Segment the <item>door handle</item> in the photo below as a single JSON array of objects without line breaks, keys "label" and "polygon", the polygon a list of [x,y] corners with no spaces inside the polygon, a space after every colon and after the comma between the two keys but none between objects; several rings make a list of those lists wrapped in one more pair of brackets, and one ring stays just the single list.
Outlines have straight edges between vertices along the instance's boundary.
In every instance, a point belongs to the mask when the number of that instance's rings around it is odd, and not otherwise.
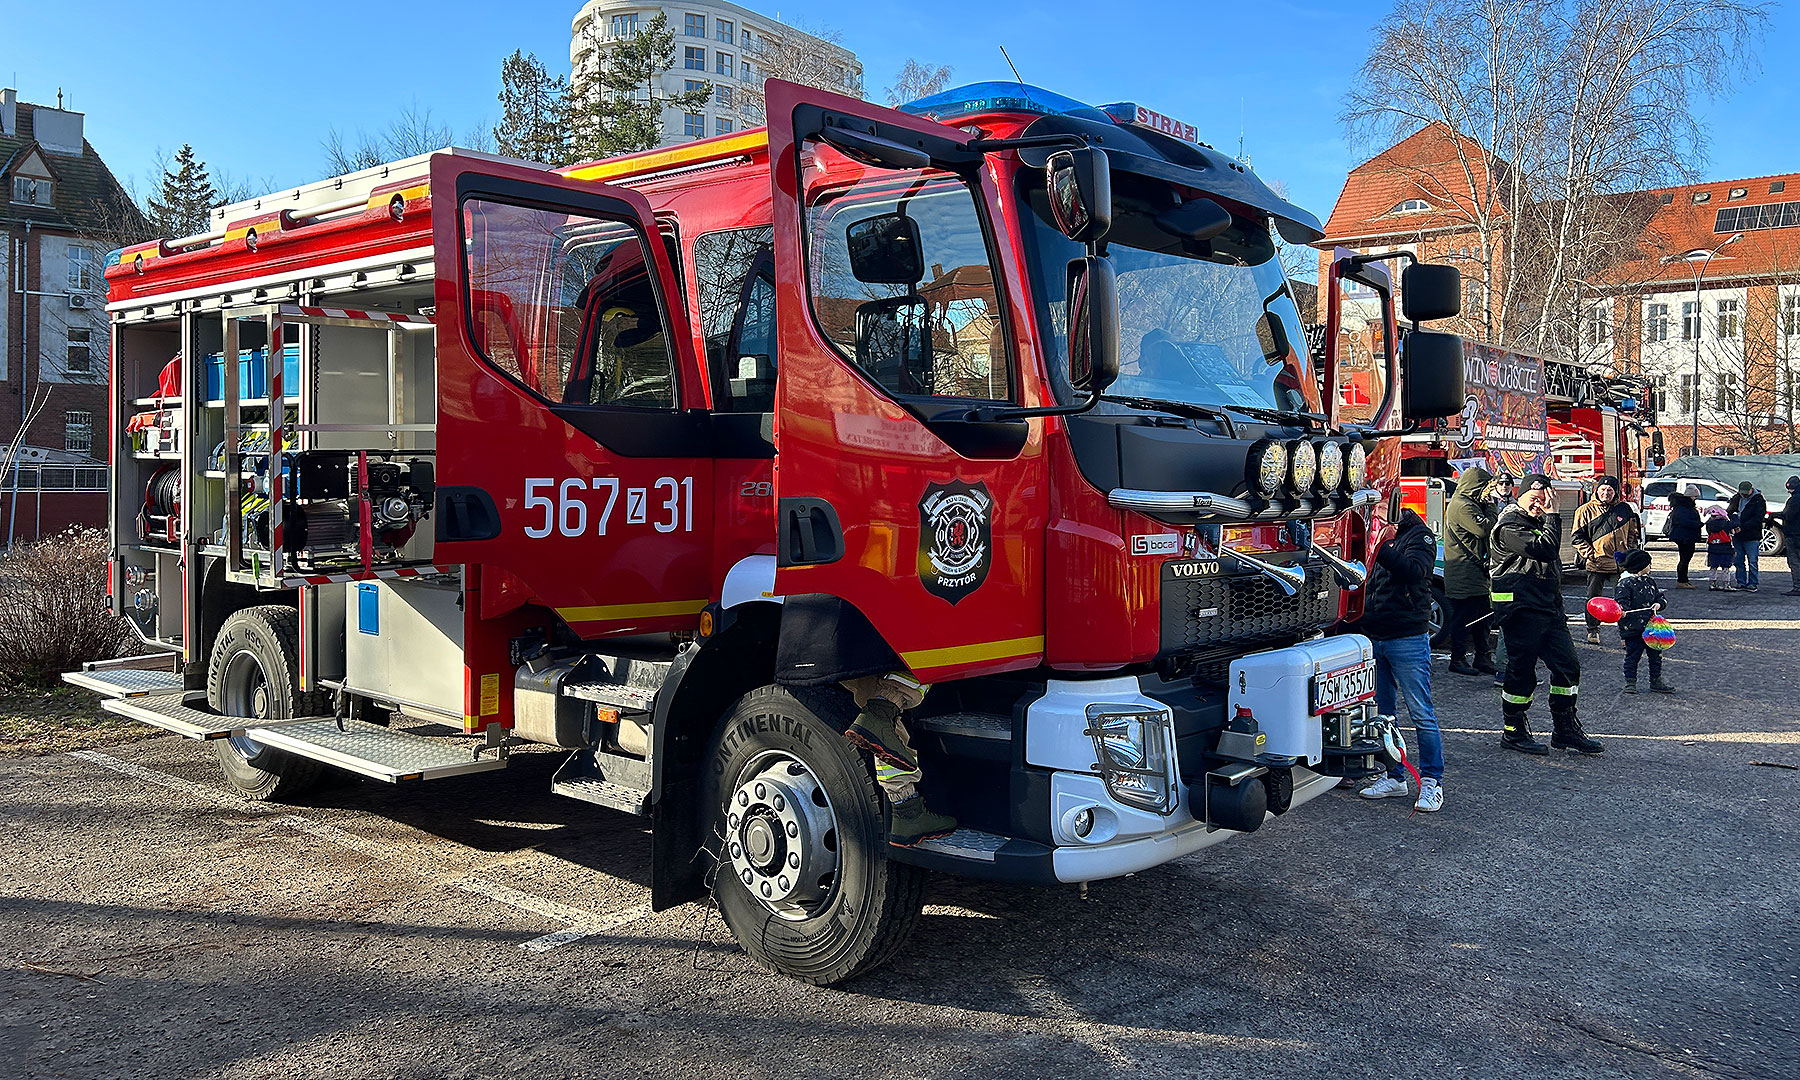
[{"label": "door handle", "polygon": [[778,549],[778,566],[822,565],[840,560],[844,553],[844,540],[842,527],[833,507],[826,500],[814,498],[784,498],[779,499],[780,543]]}]

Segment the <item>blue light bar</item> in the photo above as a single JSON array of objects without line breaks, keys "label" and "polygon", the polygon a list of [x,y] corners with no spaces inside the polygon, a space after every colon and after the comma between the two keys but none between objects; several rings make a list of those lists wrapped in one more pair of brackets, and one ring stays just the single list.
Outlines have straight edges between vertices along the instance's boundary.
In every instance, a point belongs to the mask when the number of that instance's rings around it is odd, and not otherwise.
[{"label": "blue light bar", "polygon": [[927,117],[946,123],[962,117],[995,112],[1014,112],[1043,115],[1097,112],[1091,106],[1041,88],[1018,82],[988,81],[957,87],[899,106],[899,111]]}]

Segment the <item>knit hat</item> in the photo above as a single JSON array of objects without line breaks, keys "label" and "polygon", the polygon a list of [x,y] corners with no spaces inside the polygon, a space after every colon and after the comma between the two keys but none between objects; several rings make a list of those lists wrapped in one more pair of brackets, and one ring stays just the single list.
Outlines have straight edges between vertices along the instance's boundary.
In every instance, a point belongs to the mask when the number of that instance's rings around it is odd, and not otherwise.
[{"label": "knit hat", "polygon": [[1600,487],[1611,487],[1616,494],[1622,491],[1622,485],[1620,480],[1616,477],[1609,475],[1600,478],[1596,483],[1596,490]]},{"label": "knit hat", "polygon": [[1741,481],[1738,487],[1739,494],[1750,495],[1754,490],[1754,486],[1751,481]]},{"label": "knit hat", "polygon": [[1786,482],[1786,488],[1790,491],[1794,491],[1800,488],[1800,475],[1789,476]]},{"label": "knit hat", "polygon": [[1651,563],[1651,557],[1648,552],[1642,549],[1632,549],[1621,554],[1616,557],[1617,564],[1626,571],[1633,574],[1640,573],[1649,567]]},{"label": "knit hat", "polygon": [[1532,490],[1539,489],[1551,490],[1554,486],[1549,477],[1540,473],[1532,473],[1522,477],[1518,487],[1518,493],[1522,495]]}]

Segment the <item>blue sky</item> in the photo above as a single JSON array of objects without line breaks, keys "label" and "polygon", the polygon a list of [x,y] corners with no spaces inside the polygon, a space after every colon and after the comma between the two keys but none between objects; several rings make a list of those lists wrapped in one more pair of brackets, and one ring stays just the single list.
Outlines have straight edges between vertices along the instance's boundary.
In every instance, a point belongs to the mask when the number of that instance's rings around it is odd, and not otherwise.
[{"label": "blue sky", "polygon": [[[144,190],[158,154],[189,142],[216,171],[280,188],[321,177],[321,143],[330,129],[378,131],[412,102],[460,133],[496,121],[499,61],[517,47],[536,54],[553,70],[566,72],[569,28],[577,0],[437,1],[426,5],[392,6],[319,0],[297,7],[184,1],[10,3],[1,19],[0,78],[29,101],[54,104],[59,86],[85,115],[88,138],[121,178]],[[1024,80],[1091,103],[1130,99],[1197,125],[1203,140],[1235,154],[1239,137],[1259,175],[1285,183],[1293,200],[1326,218],[1348,170],[1366,154],[1347,144],[1337,114],[1384,7],[1367,3],[1075,3],[1045,0],[1010,6],[861,0],[854,4],[785,1],[753,7],[787,21],[836,29],[865,64],[868,96],[878,100],[908,56],[953,67],[953,83],[1011,77],[997,47],[1004,44]],[[1800,170],[1800,152],[1787,137],[1800,95],[1800,73],[1778,59],[1800,47],[1798,20],[1777,8],[1762,50],[1763,68],[1726,99],[1701,105],[1712,149],[1703,176],[1722,179]]]}]

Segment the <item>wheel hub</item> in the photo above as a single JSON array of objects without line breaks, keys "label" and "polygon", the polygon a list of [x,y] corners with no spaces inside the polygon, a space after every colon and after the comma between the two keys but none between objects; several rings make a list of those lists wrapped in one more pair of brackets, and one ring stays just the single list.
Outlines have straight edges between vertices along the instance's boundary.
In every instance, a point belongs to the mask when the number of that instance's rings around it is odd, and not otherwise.
[{"label": "wheel hub", "polygon": [[732,792],[726,814],[726,854],[731,870],[748,891],[776,914],[791,918],[807,918],[828,894],[838,867],[836,820],[819,784],[805,764],[783,753],[753,762],[741,784]]}]

